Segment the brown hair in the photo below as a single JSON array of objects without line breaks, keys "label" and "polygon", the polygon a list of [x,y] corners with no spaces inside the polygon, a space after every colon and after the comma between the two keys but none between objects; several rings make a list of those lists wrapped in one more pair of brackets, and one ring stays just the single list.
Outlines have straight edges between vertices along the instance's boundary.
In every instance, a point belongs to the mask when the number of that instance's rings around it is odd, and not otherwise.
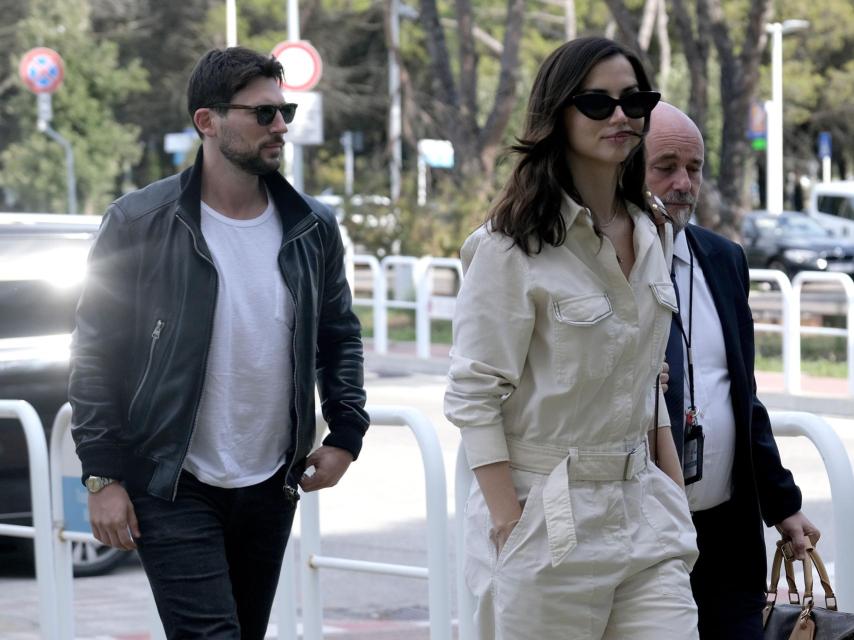
[{"label": "brown hair", "polygon": [[[192,122],[196,110],[220,103],[229,103],[233,96],[257,78],[261,77],[273,79],[281,83],[284,78],[283,68],[276,58],[242,47],[232,47],[224,49],[211,49],[197,63],[188,81],[187,94],[188,113]],[[197,132],[201,138],[201,133],[193,123]]]},{"label": "brown hair", "polygon": [[[592,68],[601,61],[616,55],[623,55],[632,64],[640,91],[652,90],[649,80],[639,58],[618,43],[602,37],[586,37],[569,41],[551,53],[541,66],[534,82],[528,104],[525,131],[510,150],[519,156],[511,176],[486,218],[491,227],[513,239],[514,243],[527,253],[540,253],[544,242],[556,246],[564,242],[567,230],[563,217],[560,213],[562,197],[564,191],[577,202],[582,203],[566,160],[566,133],[563,114],[571,98],[581,92],[582,83]],[[644,192],[645,162],[642,139],[622,164],[618,183],[617,196],[649,212]],[[643,134],[649,130],[649,117],[644,120]]]}]

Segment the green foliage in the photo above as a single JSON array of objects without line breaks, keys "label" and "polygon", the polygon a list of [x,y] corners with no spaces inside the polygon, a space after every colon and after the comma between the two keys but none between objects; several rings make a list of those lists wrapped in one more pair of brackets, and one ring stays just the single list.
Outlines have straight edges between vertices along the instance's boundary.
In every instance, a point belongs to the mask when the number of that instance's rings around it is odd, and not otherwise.
[{"label": "green foliage", "polygon": [[[24,51],[40,44],[58,49],[67,62],[66,82],[54,98],[54,128],[73,142],[77,162],[79,199],[84,210],[98,212],[121,191],[124,174],[140,186],[176,170],[162,148],[164,134],[190,126],[185,104],[185,83],[198,57],[209,48],[225,46],[225,4],[220,0],[184,0],[177,2],[121,0],[0,0],[0,51],[8,52],[0,58],[0,189],[17,200],[6,207],[60,211],[65,209],[65,161],[61,147],[35,130],[35,99],[17,80],[17,62]],[[364,148],[356,154],[355,193],[388,194],[388,58],[383,0],[314,0],[300,3],[301,36],[316,45],[324,59],[324,75],[318,88],[324,95],[325,144],[305,149],[307,192],[344,192],[344,163],[340,137],[345,130],[363,132]],[[403,197],[395,210],[375,213],[390,223],[359,228],[350,220],[351,236],[381,252],[455,254],[463,238],[484,219],[489,199],[507,178],[513,160],[500,160],[491,181],[454,182],[448,172],[433,171],[426,208],[415,205],[415,143],[420,138],[446,138],[446,120],[435,106],[436,90],[423,30],[417,21],[401,19],[401,55],[405,69]],[[818,131],[832,131],[837,166],[854,163],[854,63],[849,52],[854,48],[854,7],[849,0],[817,0],[806,5],[796,0],[776,0],[771,20],[810,19],[810,31],[785,37],[786,168],[808,173],[815,171],[815,141]],[[521,132],[528,93],[540,63],[565,38],[561,3],[530,0],[526,7],[514,110],[501,141],[506,147]],[[265,52],[287,37],[286,3],[281,0],[239,0],[239,43]],[[709,105],[706,135],[707,161],[715,180],[722,128],[718,65],[714,49],[709,60]],[[498,57],[478,38],[478,122],[483,123],[494,99],[499,71]],[[670,29],[673,58],[667,100],[685,108],[691,87],[672,12]],[[470,0],[476,26],[501,43],[507,8],[506,1]],[[605,2],[575,0],[578,35],[602,34],[612,18]],[[721,0],[733,43],[740,44],[751,0]],[[770,97],[769,52],[764,52],[759,102]],[[444,22],[452,66],[458,65],[456,27]],[[452,22],[456,17],[455,0],[439,0],[439,14]],[[637,18],[642,12],[644,0],[625,0],[624,5]],[[654,38],[651,55],[656,63],[659,46]]]},{"label": "green foliage", "polygon": [[[135,92],[143,92],[148,88],[146,71],[134,60],[120,68],[118,45],[92,36],[88,3],[84,0],[39,1],[30,3],[30,15],[16,24],[18,57],[34,46],[48,46],[58,51],[65,60],[65,82],[53,96],[53,128],[70,141],[74,151],[80,209],[87,213],[99,213],[115,197],[118,179],[126,169],[140,159],[141,151],[137,143],[139,128],[116,121],[115,109]],[[3,118],[17,122],[17,136],[0,152],[0,183],[16,200],[14,207],[20,210],[66,211],[66,164],[63,149],[35,129],[35,96],[21,86],[2,106]]]},{"label": "green foliage", "polygon": [[425,206],[418,205],[415,193],[406,189],[395,207],[368,204],[358,207],[345,202],[343,222],[358,251],[381,256],[389,254],[447,256],[456,257],[465,238],[481,224],[486,216],[488,204],[486,197],[475,184],[460,188],[452,179],[433,181]]},{"label": "green foliage", "polygon": [[[811,26],[805,31],[784,36],[784,95],[787,156],[793,159],[788,168],[810,175],[815,169],[815,147],[819,131],[830,131],[832,135],[834,160],[850,167],[854,160],[854,61],[851,56],[854,45],[854,5],[848,0],[815,0],[809,3],[803,3],[792,0],[779,0],[774,20],[796,18],[809,20]],[[764,95],[770,95],[770,65],[763,77]]]}]

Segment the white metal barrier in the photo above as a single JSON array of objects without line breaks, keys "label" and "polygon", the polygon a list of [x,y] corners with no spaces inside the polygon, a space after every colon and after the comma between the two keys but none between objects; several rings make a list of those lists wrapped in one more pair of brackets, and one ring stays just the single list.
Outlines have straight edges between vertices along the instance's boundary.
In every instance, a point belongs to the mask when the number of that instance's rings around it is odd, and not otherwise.
[{"label": "white metal barrier", "polygon": [[374,351],[381,354],[388,353],[388,343],[387,332],[388,328],[387,311],[387,284],[384,271],[376,257],[369,255],[359,255],[353,256],[354,265],[365,265],[369,267],[372,279],[372,295],[370,299],[353,297],[353,305],[371,305],[373,312],[373,343]]},{"label": "white metal barrier", "polygon": [[[430,640],[451,640],[450,582],[448,565],[447,516],[447,491],[442,452],[435,429],[428,419],[420,412],[408,407],[389,405],[367,407],[373,425],[392,426],[406,426],[413,432],[419,447],[424,467],[427,519],[428,566],[424,567],[371,562],[321,555],[318,492],[304,493],[300,501],[301,536],[300,541],[300,560],[302,591],[303,640],[320,640],[322,636],[322,609],[319,569],[335,569],[424,579],[428,580]],[[280,624],[291,624],[296,619],[295,598],[279,598],[278,617]],[[293,556],[287,558],[282,570],[283,580],[294,575]],[[291,635],[292,626],[283,634],[284,628],[279,627],[279,640],[296,638],[295,630]],[[317,417],[319,430],[324,423],[319,413]]]},{"label": "white metal barrier", "polygon": [[769,411],[772,427],[775,437],[807,437],[817,449],[824,463],[829,480],[835,537],[835,571],[836,593],[840,610],[854,612],[854,555],[850,551],[848,545],[849,537],[854,531],[854,497],[851,492],[854,482],[854,475],[848,455],[844,445],[831,426],[820,417],[804,412]]},{"label": "white metal barrier", "polygon": [[[54,636],[63,640],[74,640],[74,600],[72,542],[100,544],[90,532],[67,530],[64,510],[62,456],[63,442],[71,424],[72,409],[69,403],[65,403],[55,417],[51,432],[49,448],[49,469],[50,489],[48,502],[52,515],[52,525],[48,533],[52,541],[55,572],[55,579],[51,585],[55,592],[59,635]],[[150,598],[149,631],[151,640],[165,640],[165,632]],[[39,523],[34,520],[34,532],[38,532]]]},{"label": "white metal barrier", "polygon": [[[353,257],[353,264],[369,267],[372,279],[372,298],[353,297],[354,305],[371,306],[373,310],[374,351],[382,354],[388,352],[388,309],[398,309],[413,310],[415,315],[416,351],[418,357],[429,358],[431,347],[431,318],[436,317],[450,319],[451,315],[447,310],[441,312],[433,307],[447,298],[453,306],[455,296],[438,298],[433,295],[433,271],[438,268],[454,269],[461,283],[463,274],[460,260],[453,258],[436,258],[429,256],[418,258],[411,256],[388,256],[379,261],[373,256],[361,254]],[[387,277],[395,269],[403,267],[412,269],[415,300],[389,299]]]},{"label": "white metal barrier", "polygon": [[43,426],[35,410],[30,404],[20,400],[0,400],[0,418],[17,419],[23,427],[27,447],[33,520],[33,526],[23,526],[0,524],[0,535],[28,538],[34,539],[36,572],[42,637],[49,640],[61,638],[58,614],[58,594],[55,588],[56,580],[55,553],[51,525],[51,508],[48,459],[48,453]]},{"label": "white metal barrier", "polygon": [[[800,326],[800,296],[803,284],[807,282],[829,282],[841,285],[846,295],[847,318],[846,329],[823,327],[800,327],[800,333],[807,333],[815,335],[834,335],[847,337],[848,391],[850,395],[854,395],[854,283],[849,275],[842,273],[814,272],[800,272],[793,277],[792,284],[794,294],[792,300],[792,316],[797,319]],[[800,392],[800,339],[797,343],[797,350],[793,354],[793,366],[797,371],[797,386],[790,392],[795,393]]]},{"label": "white metal barrier", "polygon": [[[764,269],[750,269],[750,281],[774,282],[779,286],[782,298],[782,324],[755,323],[755,330],[782,333],[782,352],[784,379],[784,392],[796,394],[801,392],[801,335],[818,335],[841,336],[847,338],[848,394],[854,396],[854,283],[848,274],[809,271],[797,273],[791,282],[782,271]],[[846,328],[801,326],[801,293],[804,282],[829,282],[841,285],[846,295],[847,317]]]},{"label": "white metal barrier", "polygon": [[[416,315],[416,328],[417,356],[423,358],[429,358],[431,354],[431,315],[432,271],[437,268],[449,268],[455,271],[458,278],[458,282],[462,283],[463,275],[461,260],[452,258],[437,258],[428,256],[420,259],[416,296],[418,308]],[[443,317],[452,317],[453,313],[443,315]]]},{"label": "white metal barrier", "polygon": [[799,317],[793,315],[793,301],[794,297],[791,283],[786,275],[782,271],[767,269],[749,269],[749,276],[751,281],[767,282],[774,282],[779,288],[781,296],[782,325],[763,323],[757,323],[753,326],[757,331],[780,332],[782,336],[782,352],[784,383],[784,392],[793,393],[800,388],[800,369],[794,366],[796,360],[799,360],[799,348],[800,340],[798,331]]},{"label": "white metal barrier", "polygon": [[[854,475],[845,447],[831,426],[821,418],[810,413],[771,411],[770,415],[772,430],[776,437],[791,437],[804,436],[812,441],[822,458],[829,478],[835,535],[835,583],[839,610],[854,612],[854,555],[848,551],[848,537],[854,530],[854,498],[850,490],[854,483]],[[459,640],[473,640],[475,636],[473,623],[476,601],[466,584],[463,572],[465,507],[474,477],[467,462],[462,443],[458,450],[455,477],[455,517],[457,572]]]}]

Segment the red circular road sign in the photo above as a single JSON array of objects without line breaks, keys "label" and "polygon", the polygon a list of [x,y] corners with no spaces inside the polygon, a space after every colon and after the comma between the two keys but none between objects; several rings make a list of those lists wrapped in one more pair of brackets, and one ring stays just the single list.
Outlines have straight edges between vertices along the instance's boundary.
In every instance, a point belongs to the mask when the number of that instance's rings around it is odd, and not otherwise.
[{"label": "red circular road sign", "polygon": [[284,67],[285,80],[282,84],[283,90],[296,91],[308,91],[316,86],[322,76],[322,62],[319,53],[308,41],[283,41],[273,49],[272,54]]},{"label": "red circular road sign", "polygon": [[19,73],[22,80],[31,91],[38,94],[55,92],[62,83],[64,76],[64,64],[61,56],[54,50],[43,47],[37,47],[24,54],[19,66]]}]

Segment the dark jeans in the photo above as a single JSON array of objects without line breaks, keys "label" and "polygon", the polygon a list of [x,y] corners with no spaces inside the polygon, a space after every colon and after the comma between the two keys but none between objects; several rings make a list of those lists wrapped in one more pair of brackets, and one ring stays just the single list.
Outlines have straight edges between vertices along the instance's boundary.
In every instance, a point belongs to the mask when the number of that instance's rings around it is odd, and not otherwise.
[{"label": "dark jeans", "polygon": [[747,589],[741,584],[741,569],[751,563],[764,562],[764,558],[748,558],[743,545],[739,545],[739,536],[745,533],[731,502],[710,509],[694,513],[693,518],[698,537],[699,558],[690,576],[693,593],[698,606],[700,640],[763,640],[762,610],[765,603],[765,594],[761,588]]},{"label": "dark jeans", "polygon": [[144,494],[131,496],[139,523],[141,538],[137,540],[139,555],[148,578],[167,637],[171,640],[211,639],[224,640],[263,640],[296,507],[283,494],[284,474],[283,468],[269,479],[259,484],[239,489],[224,489],[205,484],[186,472],[182,473],[175,502],[170,502]]}]

